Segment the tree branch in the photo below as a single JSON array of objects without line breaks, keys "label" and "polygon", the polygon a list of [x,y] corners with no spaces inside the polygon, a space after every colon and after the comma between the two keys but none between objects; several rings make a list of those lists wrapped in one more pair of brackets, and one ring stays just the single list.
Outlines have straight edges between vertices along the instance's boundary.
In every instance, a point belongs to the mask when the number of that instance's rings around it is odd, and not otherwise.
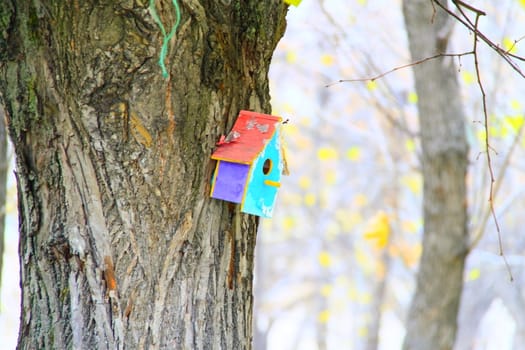
[{"label": "tree branch", "polygon": [[[487,14],[483,11],[479,10],[459,0],[452,1],[464,19],[463,21],[454,13],[450,11],[447,7],[442,5],[438,0],[432,0],[442,9],[465,25],[474,33],[473,43],[474,63],[477,81],[481,94],[484,119],[486,156],[487,164],[490,176],[489,195],[488,199],[490,211],[494,221],[497,233],[499,253],[503,259],[511,281],[514,279],[508,262],[504,253],[501,235],[501,231],[495,210],[494,203],[495,179],[491,155],[491,148],[489,140],[488,117],[486,95],[484,87],[482,83],[479,65],[478,50],[478,37],[495,51],[510,64],[512,68],[525,78],[525,76],[516,63],[509,58],[509,50],[503,50],[479,31],[478,26],[480,17]],[[463,10],[463,7],[475,13],[475,19],[473,23]]]},{"label": "tree branch", "polygon": [[328,87],[341,83],[346,82],[365,82],[370,81],[372,82],[394,72],[402,69],[411,67],[416,65],[421,64],[427,61],[435,59],[442,57],[460,57],[474,54],[474,51],[467,51],[469,52],[457,53],[441,53],[412,62],[404,65],[398,66],[390,70],[375,76],[366,78],[346,79],[341,79],[335,82],[325,85]]},{"label": "tree branch", "polygon": [[[525,123],[522,123],[517,131],[513,141],[507,154],[506,154],[501,166],[501,171],[502,175],[494,181],[493,193],[494,198],[499,191],[503,182],[503,174],[505,174],[506,170],[510,165],[511,158],[520,142],[522,140],[522,136],[525,129]],[[490,208],[483,212],[480,224],[477,229],[474,233],[469,247],[469,251],[472,251],[477,245],[483,236],[484,231],[489,218],[492,214]]]},{"label": "tree branch", "polygon": [[[471,19],[467,16],[461,7],[462,5],[466,5],[463,1],[454,0],[453,2],[456,6],[462,17],[459,16],[450,10],[438,0],[430,0],[434,3],[448,14],[464,25],[464,26],[475,34],[476,39],[480,39],[488,46],[492,49],[509,64],[510,67],[518,73],[521,77],[525,78],[525,74],[513,59],[516,59],[525,62],[525,57],[520,56],[509,53],[508,51],[503,49],[497,44],[492,41],[477,28],[477,24],[472,23]],[[469,5],[468,4],[468,9],[476,13],[477,18],[482,15],[477,13],[479,12],[485,14],[484,12],[476,9]]]},{"label": "tree branch", "polygon": [[464,7],[471,11],[476,13],[478,17],[481,16],[485,16],[486,14],[485,12],[474,7],[460,0],[452,0],[452,1],[456,6],[461,5],[459,6]]}]

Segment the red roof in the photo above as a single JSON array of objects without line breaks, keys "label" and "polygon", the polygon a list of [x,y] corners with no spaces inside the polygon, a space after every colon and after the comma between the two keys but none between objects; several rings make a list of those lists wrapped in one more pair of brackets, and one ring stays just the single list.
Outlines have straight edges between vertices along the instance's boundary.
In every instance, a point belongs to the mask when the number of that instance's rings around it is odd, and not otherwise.
[{"label": "red roof", "polygon": [[229,161],[246,164],[251,164],[264,148],[269,140],[273,137],[277,124],[281,122],[281,117],[248,111],[241,110],[237,119],[230,133],[224,139],[222,136],[218,147],[212,155],[212,159]]}]

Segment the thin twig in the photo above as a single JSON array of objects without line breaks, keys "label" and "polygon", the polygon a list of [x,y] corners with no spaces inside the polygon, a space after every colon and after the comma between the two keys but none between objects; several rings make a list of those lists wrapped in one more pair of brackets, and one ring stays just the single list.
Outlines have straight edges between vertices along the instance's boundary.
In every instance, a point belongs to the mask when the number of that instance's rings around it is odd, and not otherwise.
[{"label": "thin twig", "polygon": [[477,17],[481,16],[485,16],[486,14],[485,12],[474,7],[460,0],[452,0],[452,1],[456,6],[461,5],[459,6],[464,7],[471,11],[476,13]]},{"label": "thin twig", "polygon": [[476,12],[474,27],[475,28],[473,42],[474,62],[475,69],[478,85],[481,93],[484,118],[486,155],[487,165],[490,173],[489,200],[490,211],[494,221],[497,233],[499,252],[500,256],[502,257],[507,269],[511,281],[514,280],[510,266],[504,253],[501,235],[501,232],[494,205],[494,188],[495,178],[492,163],[490,148],[488,122],[488,117],[486,96],[483,84],[482,84],[477,51],[477,45],[478,41],[477,38],[479,18],[482,14]]},{"label": "thin twig", "polygon": [[[515,48],[518,43],[524,39],[525,39],[525,36],[523,36],[518,39],[514,40],[512,45],[506,50],[506,53],[511,55],[513,56],[515,56],[514,54],[511,54],[511,51]],[[522,56],[516,56],[522,59],[524,59],[520,57]]]},{"label": "thin twig", "polygon": [[[525,61],[525,57],[520,56],[508,53],[497,44],[492,41],[485,35],[474,25],[470,19],[464,12],[461,8],[461,4],[465,4],[463,2],[456,0],[454,3],[460,12],[462,16],[462,18],[450,10],[438,0],[431,0],[436,4],[443,10],[451,16],[461,23],[468,29],[474,33],[477,39],[480,39],[488,46],[507,62],[511,68],[517,72],[521,77],[525,78],[525,74],[516,63],[511,59],[513,58],[521,61]],[[478,13],[476,17],[479,17]]]},{"label": "thin twig", "polygon": [[[525,123],[522,123],[517,131],[509,150],[506,155],[502,163],[500,171],[502,175],[495,180],[493,191],[493,196],[496,197],[501,187],[506,170],[510,165],[511,158],[517,148],[517,147],[522,139],[523,132],[525,129]],[[473,235],[473,237],[469,246],[469,251],[472,251],[477,245],[483,236],[484,231],[489,218],[492,214],[489,207],[489,210],[485,210],[481,216],[481,220],[477,230]]]},{"label": "thin twig", "polygon": [[412,62],[411,63],[399,66],[375,76],[366,78],[346,79],[342,79],[332,83],[325,85],[328,87],[341,83],[346,82],[365,82],[370,81],[372,82],[381,78],[396,71],[423,63],[430,60],[436,59],[442,57],[460,57],[474,54],[474,51],[468,51],[470,52],[456,53],[441,53]]}]

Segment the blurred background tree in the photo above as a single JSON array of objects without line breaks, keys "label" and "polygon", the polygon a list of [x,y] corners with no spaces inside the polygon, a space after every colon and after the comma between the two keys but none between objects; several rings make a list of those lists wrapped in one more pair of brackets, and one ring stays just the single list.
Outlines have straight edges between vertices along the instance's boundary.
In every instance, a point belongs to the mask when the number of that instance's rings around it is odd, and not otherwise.
[{"label": "blurred background tree", "polygon": [[[456,175],[466,189],[447,190],[441,198],[449,203],[442,208],[451,211],[456,203],[467,210],[458,214],[455,237],[447,243],[447,237],[436,237],[427,252],[436,255],[458,254],[454,286],[429,272],[419,278],[436,284],[434,291],[442,297],[437,303],[444,303],[448,295],[452,306],[461,296],[455,349],[515,349],[523,347],[523,278],[519,268],[525,261],[521,256],[525,237],[519,228],[524,204],[524,173],[523,104],[520,94],[524,81],[490,49],[480,44],[479,57],[487,95],[490,139],[497,185],[494,201],[505,249],[515,280],[511,283],[503,260],[499,255],[497,233],[488,207],[489,173],[485,157],[485,136],[482,107],[472,56],[450,58],[421,65],[421,69],[446,69],[440,64],[445,61],[452,82],[458,80],[458,92],[435,89],[432,100],[443,101],[439,95],[449,93],[446,108],[457,108],[457,128],[452,134],[438,135],[437,125],[423,126],[418,117],[418,106],[428,100],[413,81],[411,68],[401,69],[374,81],[368,79],[435,52],[436,38],[426,37],[427,52],[410,53],[401,1],[303,1],[289,12],[287,31],[274,56],[270,77],[274,112],[290,119],[286,136],[291,174],[282,185],[274,219],[262,221],[257,250],[256,303],[256,349],[400,349],[406,332],[405,321],[425,316],[410,307],[416,288],[416,272],[420,266],[424,228],[428,229],[429,222],[422,209],[425,190],[422,179],[425,168],[422,134],[430,135],[445,150],[452,145],[453,137],[465,137],[469,147],[467,154],[464,141],[458,140],[459,174],[467,167],[467,176]],[[521,1],[509,0],[495,5],[488,1],[476,2],[476,6],[488,12],[480,21],[480,29],[502,47],[522,56],[525,51],[520,40],[523,36],[519,23],[525,19],[525,7]],[[429,2],[421,1],[429,7],[419,15],[425,25],[447,25],[451,34],[446,52],[460,53],[472,50],[472,35],[453,19],[444,24]],[[446,227],[448,216],[433,224],[450,234]],[[444,322],[452,330],[456,317],[453,311]],[[360,82],[331,84],[341,79],[364,79]],[[433,266],[446,276],[446,265]],[[470,250],[464,270],[460,260]],[[438,116],[424,115],[432,118],[429,122],[437,123]],[[426,174],[432,175],[432,168],[427,167]]]},{"label": "blurred background tree", "polygon": [[[465,127],[466,121],[458,83],[456,62],[447,55],[413,66],[416,93],[418,97],[419,133],[422,152],[421,157],[423,184],[423,251],[416,279],[416,288],[406,320],[406,333],[403,349],[452,349],[457,331],[457,316],[463,283],[463,270],[468,248],[466,190],[466,178],[468,150]],[[426,0],[403,0],[403,10],[412,62],[448,52],[449,37],[453,23],[446,12]]]}]

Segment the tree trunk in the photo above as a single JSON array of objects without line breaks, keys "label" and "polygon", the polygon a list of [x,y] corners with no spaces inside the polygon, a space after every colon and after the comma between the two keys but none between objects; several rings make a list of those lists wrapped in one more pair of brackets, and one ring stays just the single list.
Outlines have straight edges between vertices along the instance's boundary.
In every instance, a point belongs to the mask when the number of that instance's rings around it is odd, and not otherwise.
[{"label": "tree trunk", "polygon": [[[424,187],[423,193],[424,225],[423,250],[417,278],[415,294],[408,315],[406,336],[403,349],[452,349],[454,343],[457,325],[457,315],[463,281],[463,271],[467,250],[466,174],[468,149],[465,131],[465,119],[462,109],[460,93],[456,75],[457,70],[452,58],[444,57],[414,66],[415,87],[418,95],[418,106],[421,138]],[[414,61],[440,53],[445,53],[449,31],[446,13],[431,4],[429,0],[406,0],[402,3],[411,54]]]},{"label": "tree trunk", "polygon": [[[209,159],[218,137],[228,132],[241,108],[270,113],[267,73],[274,48],[284,31],[287,6],[281,0],[219,0],[95,1],[37,1],[3,0],[0,5],[0,88],[6,107],[9,132],[15,146],[19,197],[22,309],[19,349],[250,349],[252,334],[252,278],[257,219],[240,213],[237,207],[209,198],[209,186],[213,165]],[[158,63],[164,37],[157,21],[161,22],[167,35],[176,23],[176,5],[180,6],[181,20],[173,38],[168,40],[166,62],[168,77],[164,78]]]}]

